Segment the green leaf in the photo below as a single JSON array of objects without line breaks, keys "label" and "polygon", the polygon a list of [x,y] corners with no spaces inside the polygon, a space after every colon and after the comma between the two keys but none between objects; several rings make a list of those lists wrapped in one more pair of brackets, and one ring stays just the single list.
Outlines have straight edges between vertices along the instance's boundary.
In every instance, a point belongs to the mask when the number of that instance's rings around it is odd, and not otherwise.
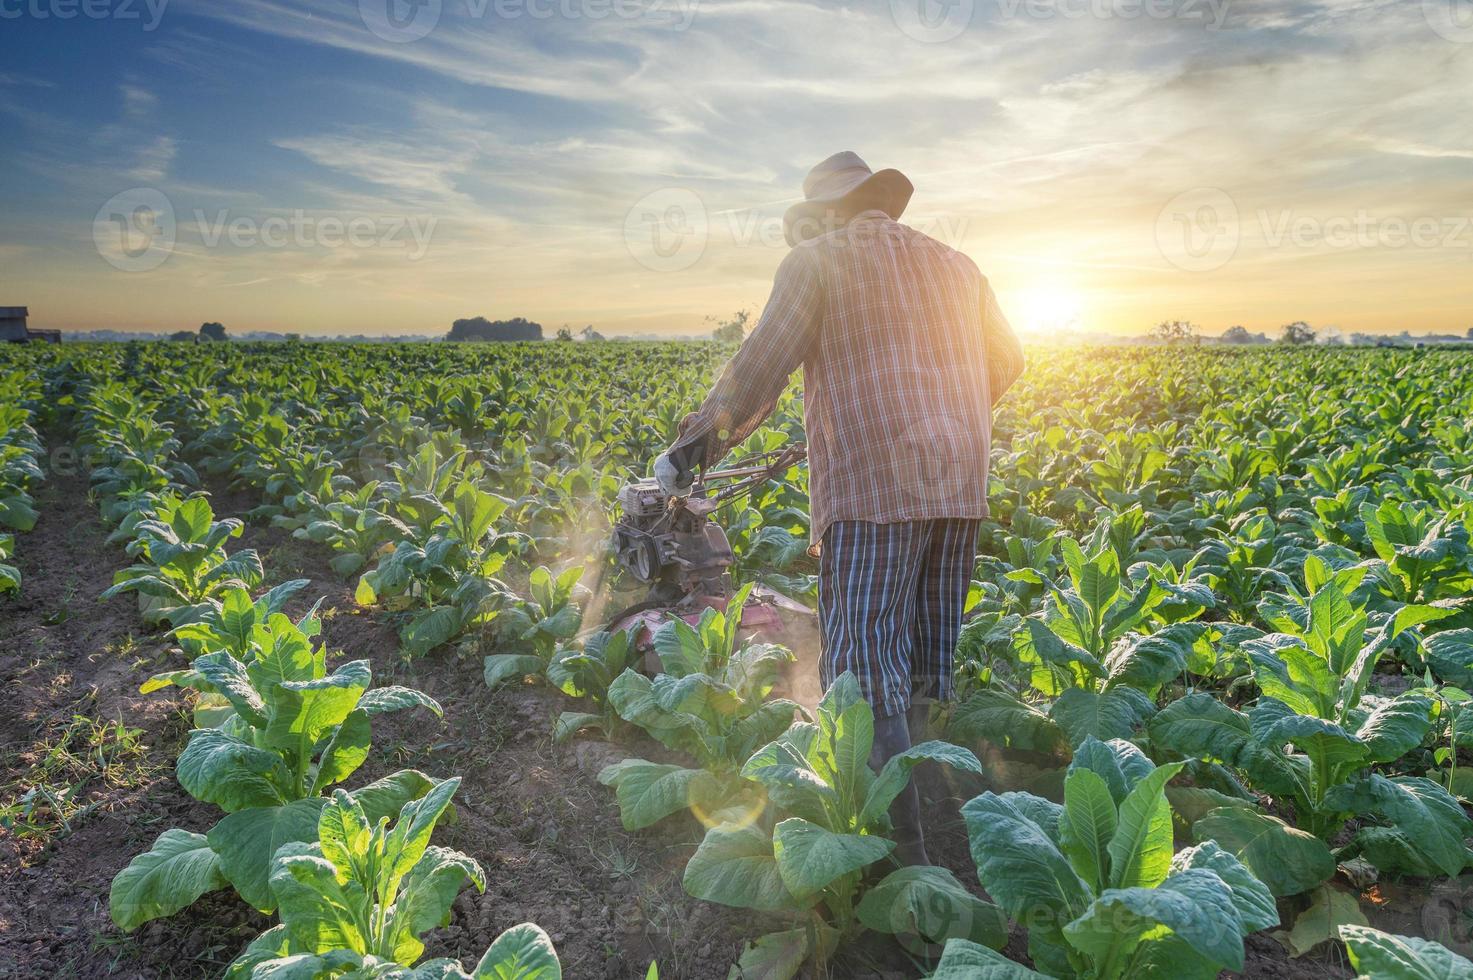
[{"label": "green leaf", "polygon": [[449,924],[451,905],[468,879],[480,892],[485,890],[485,874],[477,861],[462,853],[430,844],[420,859],[403,879],[385,927],[385,933],[395,961],[402,963],[413,963],[423,954],[424,944],[419,937],[428,930]]},{"label": "green leaf", "polygon": [[984,946],[962,939],[952,939],[947,942],[942,956],[935,969],[929,976],[929,980],[1040,980],[1047,976],[1029,969],[999,953]]},{"label": "green leaf", "polygon": [[990,895],[1014,920],[1031,921],[1033,915],[1045,915],[1055,922],[1070,921],[1082,912],[1091,900],[1087,883],[1078,875],[1045,829],[1023,812],[1009,797],[1029,798],[1028,794],[996,795],[988,791],[968,802],[962,809],[980,882]]},{"label": "green leaf", "polygon": [[366,761],[371,743],[371,725],[368,714],[360,709],[354,709],[333,733],[322,754],[309,794],[315,796],[327,787],[346,779]]},{"label": "green leaf", "polygon": [[256,747],[219,729],[194,729],[175,766],[179,782],[190,795],[202,801],[216,804],[228,813],[253,807],[271,806],[286,801],[281,789],[289,780],[282,759],[276,753]]},{"label": "green leaf", "polygon": [[325,804],[319,816],[318,829],[318,841],[324,857],[338,868],[341,873],[347,874],[366,853],[373,828],[362,808],[346,792],[338,791]]},{"label": "green leaf", "polygon": [[1138,782],[1129,792],[1119,808],[1119,822],[1107,848],[1110,859],[1110,881],[1113,888],[1155,887],[1167,877],[1173,852],[1171,811],[1163,790],[1166,783],[1183,768],[1184,763],[1170,763],[1159,767]]},{"label": "green leaf", "polygon": [[207,838],[212,849],[219,855],[221,870],[243,900],[262,912],[271,912],[277,907],[269,883],[272,859],[278,848],[287,843],[312,841],[317,838],[319,814],[326,801],[320,797],[294,801],[283,806],[249,808],[228,814],[208,832]]},{"label": "green leaf", "polygon": [[430,837],[435,825],[446,810],[461,781],[459,777],[452,777],[436,784],[423,796],[407,803],[401,808],[397,821],[384,839],[383,850],[383,866],[389,882],[382,887],[388,901],[392,901],[398,883],[418,862],[428,846]]},{"label": "green leaf", "polygon": [[1345,924],[1340,927],[1339,936],[1345,942],[1351,962],[1364,980],[1460,980],[1473,975],[1473,961],[1458,955],[1436,942],[1414,937],[1393,935],[1361,925]]},{"label": "green leaf", "polygon": [[292,948],[301,952],[320,953],[341,949],[351,950],[360,955],[368,952],[369,937],[360,930],[358,911],[368,900],[357,880],[339,881],[337,869],[310,846],[299,843],[285,846],[276,856],[270,878],[270,888],[278,903],[282,921],[290,935]]},{"label": "green leaf", "polygon": [[1354,894],[1331,885],[1324,885],[1314,891],[1312,904],[1298,916],[1292,928],[1284,937],[1293,957],[1303,956],[1321,943],[1338,938],[1343,927],[1358,925],[1363,926],[1367,923]]},{"label": "green leaf", "polygon": [[1426,660],[1435,676],[1443,682],[1467,689],[1473,687],[1473,629],[1463,628],[1436,633],[1422,640]]},{"label": "green leaf", "polygon": [[799,975],[803,966],[810,958],[825,960],[832,954],[840,935],[838,930],[819,925],[815,928],[804,928],[767,933],[747,945],[729,975],[727,980],[751,978],[766,980],[792,980]]},{"label": "green leaf", "polygon": [[838,880],[887,856],[894,848],[894,843],[883,837],[836,833],[802,818],[791,817],[776,824],[773,836],[774,853],[779,874],[788,890],[800,901],[809,899]]},{"label": "green leaf", "polygon": [[781,911],[796,908],[798,904],[785,885],[777,866],[773,839],[756,826],[740,826],[727,824],[711,828],[687,864],[683,876],[684,889],[693,897],[725,905],[762,911]]},{"label": "green leaf", "polygon": [[1265,883],[1255,876],[1248,867],[1227,851],[1210,841],[1180,850],[1173,858],[1172,873],[1200,867],[1215,873],[1229,888],[1235,910],[1246,934],[1277,925],[1279,920],[1275,897]]},{"label": "green leaf", "polygon": [[1116,807],[1105,781],[1093,770],[1082,768],[1069,771],[1064,783],[1065,805],[1059,824],[1060,847],[1074,868],[1094,892],[1101,891],[1110,879],[1108,847],[1117,830],[1118,818]]},{"label": "green leaf", "polygon": [[1146,695],[1131,687],[1115,687],[1101,694],[1081,688],[1068,688],[1060,695],[1050,710],[1049,715],[1065,733],[1071,745],[1078,745],[1091,736],[1103,741],[1131,738],[1155,712],[1155,705]]},{"label": "green leaf", "polygon": [[1425,696],[1409,692],[1381,704],[1356,731],[1356,737],[1366,745],[1371,762],[1393,762],[1420,745],[1432,726],[1433,701]]},{"label": "green leaf", "polygon": [[703,805],[708,805],[720,788],[715,776],[703,769],[690,769],[675,765],[654,763],[630,758],[607,766],[598,774],[599,782],[615,788],[623,825],[626,830],[638,830],[648,827],[673,814],[686,809],[694,802]]},{"label": "green leaf", "polygon": [[415,689],[401,686],[386,686],[368,690],[358,702],[356,708],[371,715],[402,710],[414,707],[426,707],[438,717],[443,717],[443,710],[437,701],[428,695]]},{"label": "green leaf", "polygon": [[1257,788],[1276,795],[1307,795],[1292,764],[1280,753],[1254,736],[1249,718],[1205,692],[1193,692],[1165,707],[1149,723],[1151,742],[1186,755],[1214,760],[1244,771]]},{"label": "green leaf", "polygon": [[488,687],[494,688],[513,679],[519,681],[527,675],[542,676],[546,665],[545,661],[537,655],[495,654],[484,657],[484,678]]},{"label": "green leaf", "polygon": [[942,943],[952,938],[961,938],[1000,950],[1009,938],[1007,918],[1000,908],[971,894],[944,868],[929,866],[913,866],[898,869],[865,891],[856,911],[861,922],[871,930],[904,937],[918,937],[928,943]]},{"label": "green leaf", "polygon": [[421,798],[439,782],[415,770],[402,770],[348,793],[356,803],[361,807],[370,823],[377,823],[381,818],[397,816],[406,802]]},{"label": "green leaf", "polygon": [[1080,917],[1063,926],[1067,941],[1100,963],[1114,950],[1129,951],[1157,924],[1164,925],[1199,954],[1231,970],[1241,970],[1244,962],[1243,933],[1228,886],[1212,871],[1200,868],[1175,872],[1155,887],[1110,888],[1103,892]]},{"label": "green leaf", "polygon": [[1426,778],[1404,776],[1391,778],[1372,773],[1353,782],[1335,787],[1325,800],[1325,806],[1342,812],[1377,815],[1404,833],[1406,837],[1428,861],[1447,875],[1456,876],[1466,865],[1468,852],[1463,840],[1473,834],[1473,825],[1459,803],[1440,785]]},{"label": "green leaf", "polygon": [[333,673],[312,680],[283,681],[277,686],[273,702],[273,716],[264,736],[268,743],[284,749],[293,749],[304,739],[314,742],[333,727],[342,723],[371,684],[370,661],[358,660],[340,665]]},{"label": "green leaf", "polygon": [[946,741],[934,740],[914,745],[886,761],[879,774],[870,785],[859,814],[859,827],[870,827],[887,811],[894,800],[904,789],[914,767],[922,761],[929,760],[946,765],[959,771],[981,774],[983,770],[979,761],[971,751]]},{"label": "green leaf", "polygon": [[1003,747],[1054,754],[1068,747],[1068,739],[1060,727],[1043,710],[1026,703],[1003,691],[995,689],[981,689],[971,694],[956,707],[947,730],[948,738],[959,741],[988,740]]},{"label": "green leaf", "polygon": [[472,974],[475,980],[561,980],[562,972],[552,941],[542,929],[531,923],[522,923],[503,932],[493,942],[475,968]]},{"label": "green leaf", "polygon": [[1212,840],[1238,859],[1277,896],[1284,897],[1300,894],[1320,885],[1335,874],[1336,862],[1327,845],[1317,837],[1293,827],[1278,818],[1241,807],[1220,807],[1210,811],[1195,823],[1193,831],[1198,841]]},{"label": "green leaf", "polygon": [[229,883],[220,871],[218,858],[204,836],[175,828],[165,831],[155,842],[150,850],[134,858],[112,881],[109,899],[110,913],[115,924],[126,932],[147,921],[172,914],[190,905],[205,893],[224,887]]}]

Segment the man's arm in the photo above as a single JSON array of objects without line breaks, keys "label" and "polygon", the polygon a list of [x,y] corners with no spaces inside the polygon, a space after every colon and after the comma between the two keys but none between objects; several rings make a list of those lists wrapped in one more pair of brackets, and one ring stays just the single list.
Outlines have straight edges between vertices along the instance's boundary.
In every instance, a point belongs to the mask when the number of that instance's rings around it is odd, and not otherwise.
[{"label": "man's arm", "polygon": [[756,327],[727,365],[698,411],[682,421],[678,438],[666,455],[678,471],[682,485],[687,485],[694,467],[714,467],[731,448],[744,440],[770,415],[794,370],[803,362],[813,344],[822,315],[823,294],[809,249],[798,248],[790,252],[778,269],[770,298]]},{"label": "man's arm", "polygon": [[1021,374],[1024,368],[1024,360],[1021,346],[1014,332],[1002,311],[990,283],[984,278],[982,304],[982,325],[991,403],[994,407]]}]

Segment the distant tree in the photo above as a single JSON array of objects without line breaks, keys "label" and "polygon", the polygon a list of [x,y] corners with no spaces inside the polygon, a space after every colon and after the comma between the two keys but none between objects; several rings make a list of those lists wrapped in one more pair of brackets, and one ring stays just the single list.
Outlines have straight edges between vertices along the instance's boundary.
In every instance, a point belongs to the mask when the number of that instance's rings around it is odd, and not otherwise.
[{"label": "distant tree", "polygon": [[1175,345],[1194,343],[1197,339],[1198,329],[1196,325],[1184,320],[1170,320],[1159,323],[1152,331],[1151,336],[1159,342]]},{"label": "distant tree", "polygon": [[1286,325],[1282,328],[1281,343],[1296,345],[1312,344],[1316,338],[1316,332],[1310,325],[1303,321],[1297,321]]},{"label": "distant tree", "polygon": [[485,317],[478,316],[473,318],[459,319],[454,321],[446,339],[450,341],[530,341],[543,339],[543,327],[539,324],[520,317],[509,320],[488,321]]},{"label": "distant tree", "polygon": [[201,340],[216,341],[224,341],[228,340],[228,335],[225,327],[220,322],[206,322],[201,325],[199,329],[199,336]]},{"label": "distant tree", "polygon": [[1223,332],[1220,339],[1220,343],[1237,345],[1252,344],[1267,341],[1263,335],[1250,333],[1246,328],[1240,325],[1234,325]]},{"label": "distant tree", "polygon": [[302,334],[294,332],[290,332],[285,335],[285,341],[290,342],[300,342],[302,339]]},{"label": "distant tree", "polygon": [[751,314],[749,310],[739,310],[730,319],[722,321],[716,321],[711,317],[707,317],[708,322],[717,322],[711,334],[713,341],[739,343],[744,339]]},{"label": "distant tree", "polygon": [[557,341],[566,341],[571,342],[573,339],[573,335],[571,330],[566,324],[558,329],[556,336]]},{"label": "distant tree", "polygon": [[581,341],[604,341],[606,338],[598,332],[590,324],[585,326],[578,336]]},{"label": "distant tree", "polygon": [[180,330],[170,334],[167,339],[176,342],[196,342],[200,336],[196,331]]}]

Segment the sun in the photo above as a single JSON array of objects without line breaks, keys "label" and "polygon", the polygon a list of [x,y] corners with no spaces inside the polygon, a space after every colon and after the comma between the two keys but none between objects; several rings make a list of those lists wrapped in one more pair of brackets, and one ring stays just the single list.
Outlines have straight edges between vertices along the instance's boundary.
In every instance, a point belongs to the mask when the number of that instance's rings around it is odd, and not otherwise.
[{"label": "sun", "polygon": [[1083,306],[1081,298],[1071,285],[1063,282],[1033,285],[1024,289],[1004,305],[1004,310],[1015,329],[1022,333],[1040,337],[1045,337],[1079,329],[1082,321]]}]

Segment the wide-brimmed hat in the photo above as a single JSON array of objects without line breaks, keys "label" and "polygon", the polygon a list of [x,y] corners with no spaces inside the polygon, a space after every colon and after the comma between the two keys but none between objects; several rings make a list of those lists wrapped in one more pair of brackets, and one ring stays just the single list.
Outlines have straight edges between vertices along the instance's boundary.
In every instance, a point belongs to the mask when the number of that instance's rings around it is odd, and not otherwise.
[{"label": "wide-brimmed hat", "polygon": [[784,217],[784,233],[790,246],[828,231],[864,210],[879,209],[895,220],[901,216],[914,190],[912,183],[899,170],[887,169],[875,173],[854,151],[843,151],[833,155],[812,168],[803,182],[804,200],[790,207]]}]

